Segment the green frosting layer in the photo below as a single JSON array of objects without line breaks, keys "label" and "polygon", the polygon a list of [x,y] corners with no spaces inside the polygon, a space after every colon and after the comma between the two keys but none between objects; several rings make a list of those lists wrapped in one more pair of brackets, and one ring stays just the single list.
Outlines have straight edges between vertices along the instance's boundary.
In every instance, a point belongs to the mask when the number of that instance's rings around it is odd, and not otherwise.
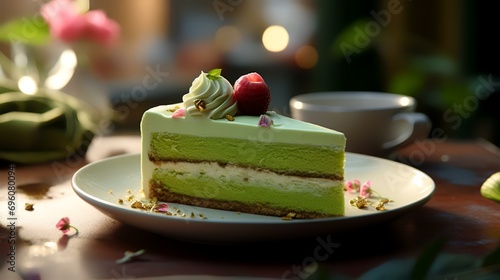
[{"label": "green frosting layer", "polygon": [[234,164],[246,167],[253,167],[272,170],[277,173],[283,173],[314,177],[325,177],[342,179],[344,167],[344,150],[340,148],[281,143],[259,142],[247,140],[210,137],[201,137],[189,135],[182,135],[164,132],[152,132],[149,155],[153,160],[181,161],[214,161],[224,164]]},{"label": "green frosting layer", "polygon": [[225,201],[236,201],[249,204],[258,203],[274,207],[295,211],[302,211],[313,212],[330,215],[344,215],[344,206],[342,182],[338,182],[336,186],[332,181],[332,188],[318,188],[312,182],[309,191],[291,190],[285,192],[279,188],[272,188],[245,184],[245,182],[230,180],[224,180],[224,178],[214,178],[202,173],[195,174],[191,173],[177,172],[173,170],[167,169],[156,168],[153,173],[152,180],[160,182],[171,192],[182,194],[195,197]]}]

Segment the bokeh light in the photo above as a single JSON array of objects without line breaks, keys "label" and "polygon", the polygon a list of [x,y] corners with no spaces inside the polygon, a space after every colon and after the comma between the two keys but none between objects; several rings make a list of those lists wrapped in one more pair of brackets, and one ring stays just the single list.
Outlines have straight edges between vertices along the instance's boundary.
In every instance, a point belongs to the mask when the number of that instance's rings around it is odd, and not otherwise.
[{"label": "bokeh light", "polygon": [[224,51],[228,51],[235,47],[238,43],[240,41],[241,37],[240,31],[234,26],[228,25],[224,26],[223,26],[218,29],[215,35],[215,41],[220,50]]},{"label": "bokeh light", "polygon": [[409,106],[407,105],[411,104],[411,99],[407,97],[402,97],[399,101],[400,105],[405,106]]},{"label": "bokeh light", "polygon": [[34,95],[37,91],[38,88],[37,85],[36,81],[30,76],[22,76],[18,81],[18,87],[20,91],[26,94],[30,95]]},{"label": "bokeh light", "polygon": [[289,35],[286,29],[282,26],[276,25],[272,25],[267,28],[263,33],[262,38],[262,42],[264,46],[268,51],[275,52],[280,52],[284,50],[288,46],[289,40]]},{"label": "bokeh light", "polygon": [[308,45],[300,47],[296,52],[295,55],[295,61],[298,66],[303,69],[310,69],[314,67],[317,63],[318,59],[318,53],[316,49],[312,46]]},{"label": "bokeh light", "polygon": [[74,70],[77,65],[77,59],[76,55],[73,50],[69,49],[63,51],[58,62],[55,66],[50,72],[49,75],[45,81],[45,85],[47,88],[54,89],[58,90],[63,88],[70,80],[73,76]]}]

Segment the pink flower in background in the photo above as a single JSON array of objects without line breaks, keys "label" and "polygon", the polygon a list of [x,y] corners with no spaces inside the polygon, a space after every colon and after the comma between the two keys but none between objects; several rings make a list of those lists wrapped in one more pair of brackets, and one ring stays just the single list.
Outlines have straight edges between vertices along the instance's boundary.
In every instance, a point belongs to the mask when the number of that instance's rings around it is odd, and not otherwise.
[{"label": "pink flower in background", "polygon": [[119,25],[114,21],[108,18],[105,13],[101,10],[94,10],[87,12],[84,16],[87,23],[87,31],[91,38],[98,42],[105,44],[111,44],[117,40],[120,29]]},{"label": "pink flower in background", "polygon": [[74,0],[53,0],[41,6],[40,14],[49,25],[52,36],[68,43],[83,39],[86,40],[91,40],[104,45],[109,45],[115,42],[119,35],[120,29],[119,25],[114,21],[108,18],[102,10],[92,10],[85,13],[80,12]]}]

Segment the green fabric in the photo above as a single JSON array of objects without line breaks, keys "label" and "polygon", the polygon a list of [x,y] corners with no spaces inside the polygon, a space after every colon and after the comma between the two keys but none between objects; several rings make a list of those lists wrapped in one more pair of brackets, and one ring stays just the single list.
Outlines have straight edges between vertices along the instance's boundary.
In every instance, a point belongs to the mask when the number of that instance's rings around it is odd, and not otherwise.
[{"label": "green fabric", "polygon": [[93,137],[94,123],[84,104],[79,100],[71,96],[55,91],[43,91],[31,96],[20,92],[8,92],[0,94],[0,159],[18,163],[38,163],[61,159],[71,154],[84,154]]}]

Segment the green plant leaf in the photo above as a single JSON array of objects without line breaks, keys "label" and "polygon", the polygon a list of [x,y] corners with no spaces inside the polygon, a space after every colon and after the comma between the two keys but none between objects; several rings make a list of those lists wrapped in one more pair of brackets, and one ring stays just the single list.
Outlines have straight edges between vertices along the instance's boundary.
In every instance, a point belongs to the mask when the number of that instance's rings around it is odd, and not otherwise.
[{"label": "green plant leaf", "polygon": [[433,74],[448,77],[453,77],[457,76],[459,67],[458,69],[457,63],[449,57],[443,55],[437,54],[433,55],[423,55],[415,56],[411,59],[410,63],[412,68],[420,70],[429,74]]},{"label": "green plant leaf", "polygon": [[475,93],[473,91],[470,87],[468,83],[456,80],[444,80],[439,87],[436,89],[439,93],[439,95],[442,99],[443,105],[447,108],[452,108],[455,104],[459,103],[463,103],[468,97]]},{"label": "green plant leaf", "polygon": [[446,242],[446,238],[440,238],[432,243],[418,256],[412,269],[411,274],[411,280],[418,280],[425,279],[429,272],[432,266],[440,251]]},{"label": "green plant leaf", "polygon": [[0,41],[16,42],[20,42],[28,44],[32,44],[36,45],[45,44],[50,38],[50,33],[48,24],[45,22],[41,16],[34,16],[30,18],[26,17],[16,20],[10,21],[0,26]]},{"label": "green plant leaf", "polygon": [[354,54],[359,54],[367,50],[371,45],[373,40],[374,39],[367,35],[365,29],[370,20],[367,19],[360,19],[355,21],[344,29],[337,37],[334,41],[331,47],[333,57],[338,58],[346,58]]},{"label": "green plant leaf", "polygon": [[210,80],[215,80],[220,78],[221,76],[222,69],[221,68],[218,68],[210,70],[207,74],[207,78],[212,79]]},{"label": "green plant leaf", "polygon": [[480,192],[482,196],[486,198],[494,201],[498,203],[500,203],[500,172],[497,172],[490,176],[482,185],[480,189]]},{"label": "green plant leaf", "polygon": [[408,70],[400,73],[395,76],[390,82],[388,86],[389,92],[407,95],[413,96],[417,96],[420,94],[424,87],[426,80],[425,74],[423,72],[419,71]]}]

